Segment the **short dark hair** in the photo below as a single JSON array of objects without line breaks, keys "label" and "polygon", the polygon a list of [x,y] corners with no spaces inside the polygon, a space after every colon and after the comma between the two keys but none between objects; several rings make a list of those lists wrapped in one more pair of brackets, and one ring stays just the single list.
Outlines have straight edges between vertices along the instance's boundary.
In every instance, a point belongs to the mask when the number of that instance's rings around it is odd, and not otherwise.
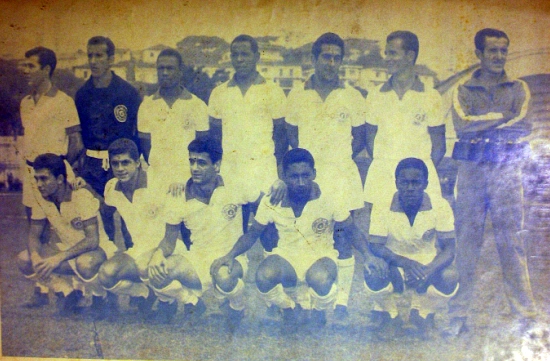
[{"label": "short dark hair", "polygon": [[412,51],[416,54],[412,63],[416,63],[419,51],[419,41],[417,35],[409,31],[397,31],[390,33],[387,37],[386,42],[389,42],[395,39],[402,39],[402,48],[406,51]]},{"label": "short dark hair", "polygon": [[407,158],[402,160],[398,163],[398,164],[395,171],[395,178],[397,179],[399,175],[402,170],[412,168],[417,169],[421,171],[424,179],[426,182],[428,179],[428,169],[425,163],[425,162],[420,159],[416,158]]},{"label": "short dark hair", "polygon": [[221,144],[217,139],[210,137],[201,137],[193,140],[188,146],[188,151],[196,153],[207,153],[209,156],[212,163],[216,163],[222,159],[223,151]]},{"label": "short dark hair", "polygon": [[42,70],[46,66],[50,65],[50,70],[49,75],[51,79],[53,74],[56,67],[57,61],[55,52],[52,50],[41,46],[28,50],[25,54],[25,58],[29,58],[33,56],[38,56],[38,61]]},{"label": "short dark hair", "polygon": [[239,42],[246,42],[250,43],[251,49],[254,53],[258,53],[259,47],[258,49],[258,44],[257,42],[252,36],[244,34],[242,34],[233,39],[233,40],[230,45],[230,50],[234,43]]},{"label": "short dark hair", "polygon": [[491,28],[484,28],[476,33],[474,40],[475,45],[476,49],[482,52],[484,51],[485,45],[485,38],[488,37],[503,38],[507,39],[508,43],[510,42],[510,41],[506,33],[500,30]]},{"label": "short dark hair", "polygon": [[106,45],[107,49],[107,54],[110,58],[110,56],[114,56],[115,52],[115,46],[111,39],[107,37],[101,36],[95,36],[89,39],[87,44],[88,46],[93,45],[99,45],[103,44]]},{"label": "short dark hair", "polygon": [[157,60],[162,57],[173,57],[177,59],[179,68],[181,69],[183,64],[183,60],[181,54],[176,50],[172,48],[168,48],[163,50],[158,54]]},{"label": "short dark hair", "polygon": [[320,54],[322,50],[322,45],[335,45],[341,48],[342,57],[344,57],[345,51],[345,47],[343,39],[338,35],[334,33],[329,32],[322,35],[313,43],[312,48],[312,54],[316,60]]},{"label": "short dark hair", "polygon": [[62,157],[58,155],[50,153],[45,153],[47,154],[42,154],[36,157],[33,163],[33,169],[36,171],[43,169],[49,170],[52,175],[57,178],[59,175],[63,175],[63,176],[66,181],[67,175],[65,163]]},{"label": "short dark hair", "polygon": [[282,160],[282,164],[283,172],[286,172],[290,166],[290,165],[303,162],[309,164],[313,169],[315,166],[315,162],[313,157],[310,152],[305,149],[301,148],[294,148],[294,149],[287,151],[284,156]]},{"label": "short dark hair", "polygon": [[108,148],[108,154],[110,158],[116,155],[127,154],[135,161],[139,161],[140,154],[137,146],[134,141],[126,138],[119,138],[111,143]]}]

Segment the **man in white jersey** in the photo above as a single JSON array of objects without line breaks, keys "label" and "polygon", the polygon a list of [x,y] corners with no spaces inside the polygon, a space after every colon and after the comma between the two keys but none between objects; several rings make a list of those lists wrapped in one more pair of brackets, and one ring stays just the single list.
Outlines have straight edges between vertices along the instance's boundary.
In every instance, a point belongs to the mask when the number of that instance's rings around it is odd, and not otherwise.
[{"label": "man in white jersey", "polygon": [[190,175],[186,147],[194,138],[208,135],[209,126],[207,105],[181,85],[183,61],[181,55],[178,51],[169,48],[160,52],[156,62],[159,89],[156,93],[145,98],[139,107],[138,116],[138,132],[141,146],[145,159],[150,165],[148,171],[149,181],[160,183],[158,187],[168,191],[169,187],[178,187],[178,182],[189,179]]},{"label": "man in white jersey", "polygon": [[[283,309],[283,332],[295,330],[297,318],[302,309],[311,310],[310,324],[314,329],[326,323],[326,310],[332,308],[337,296],[337,262],[338,252],[334,249],[333,232],[341,233],[353,243],[363,254],[369,271],[381,275],[385,264],[370,254],[364,237],[353,223],[348,209],[342,205],[337,196],[323,190],[314,182],[316,175],[314,160],[311,154],[306,149],[296,148],[285,154],[282,162],[283,178],[287,188],[286,196],[279,205],[273,206],[268,198],[264,198],[260,203],[255,220],[248,232],[242,236],[227,254],[213,263],[212,274],[218,273],[226,265],[231,273],[236,264],[235,259],[252,246],[268,224],[274,223],[280,238],[277,246],[267,258],[262,261],[256,273],[256,284],[262,297],[269,304],[273,304]],[[302,285],[308,288],[304,294]]]},{"label": "man in white jersey", "polygon": [[[243,256],[238,258],[231,272],[210,273],[210,267],[213,261],[229,251],[236,239],[243,234],[242,225],[242,206],[257,201],[260,195],[259,191],[251,192],[240,184],[240,180],[228,179],[219,175],[222,159],[222,149],[218,141],[211,137],[194,139],[188,146],[191,177],[185,186],[185,199],[171,197],[167,206],[166,233],[149,263],[149,281],[161,301],[173,305],[174,313],[178,302],[185,304],[185,317],[192,316],[195,320],[207,308],[200,297],[204,291],[213,286],[216,296],[229,300],[225,304],[228,326],[234,329],[243,317],[245,305],[243,297],[244,287],[243,279],[247,269],[247,258]],[[177,230],[182,222],[190,230],[192,243],[189,251],[178,255],[173,252],[176,242]]]},{"label": "man in white jersey", "polygon": [[[31,222],[28,245],[28,249],[18,255],[18,264],[21,271],[28,279],[38,280],[53,290],[58,297],[59,312],[63,315],[68,315],[75,311],[78,302],[82,295],[81,289],[91,293],[95,300],[106,298],[106,293],[97,280],[97,272],[102,263],[117,250],[114,244],[109,242],[102,228],[99,216],[99,201],[86,189],[72,190],[66,179],[66,165],[60,156],[49,153],[38,156],[33,162],[34,176],[40,195],[32,209]],[[39,238],[49,221],[61,242],[56,244],[52,242],[42,243]]]},{"label": "man in white jersey", "polygon": [[[353,159],[355,145],[362,143],[361,136],[365,121],[364,99],[358,90],[344,83],[338,76],[344,55],[344,42],[337,34],[325,33],[316,40],[312,48],[312,61],[316,72],[302,86],[296,87],[289,93],[286,118],[288,139],[292,148],[299,146],[310,151],[317,162],[318,175],[317,181],[323,191],[338,194],[348,211],[352,212],[352,217],[357,218],[365,206],[362,194],[363,188],[358,168]],[[339,274],[339,294],[336,303],[335,312],[340,319],[347,317],[347,307],[354,270],[354,260],[351,249],[351,245],[342,243],[339,247],[339,258],[338,262]],[[357,221],[358,227],[363,225],[366,221]]]},{"label": "man in white jersey", "polygon": [[[24,158],[26,163],[23,178],[23,202],[29,222],[31,218],[31,210],[35,203],[35,198],[40,196],[36,189],[36,184],[33,177],[32,161],[40,154],[51,153],[65,157],[70,165],[76,160],[83,146],[80,131],[80,123],[74,101],[66,94],[62,92],[52,83],[51,78],[57,63],[55,54],[52,50],[42,47],[37,47],[25,52],[25,58],[20,64],[21,71],[30,88],[30,94],[24,97],[21,102],[20,109],[21,120],[25,131],[24,142]],[[37,281],[33,295],[25,307],[39,307],[49,303],[47,287]],[[49,226],[45,226],[42,239],[47,239]],[[68,171],[69,182],[74,179],[74,175],[69,166]]]},{"label": "man in white jersey", "polygon": [[398,163],[395,172],[397,190],[389,207],[382,207],[378,204],[374,204],[370,229],[369,246],[374,254],[384,259],[389,264],[389,272],[384,279],[372,274],[365,274],[365,288],[368,296],[375,304],[374,313],[378,315],[380,336],[385,339],[392,338],[400,325],[395,294],[401,294],[406,290],[412,293],[410,321],[417,327],[417,335],[423,338],[429,337],[427,316],[434,313],[446,316],[448,301],[458,290],[458,273],[453,263],[455,255],[455,238],[453,213],[447,201],[440,198],[431,198],[425,191],[428,181],[428,169],[422,160],[415,158],[407,158]]},{"label": "man in white jersey", "polygon": [[[155,299],[154,294],[142,280],[140,276],[146,274],[148,264],[154,250],[162,237],[164,229],[163,204],[166,188],[161,196],[157,184],[150,183],[149,174],[141,166],[139,159],[140,155],[136,145],[132,140],[121,138],[110,144],[108,151],[111,169],[115,178],[109,180],[106,185],[104,195],[106,204],[116,208],[125,222],[134,244],[124,252],[119,253],[103,264],[99,272],[99,279],[103,287],[114,294],[130,296],[130,306],[136,306],[144,318],[152,317],[151,308]],[[116,306],[112,311],[116,315]]]},{"label": "man in white jersey", "polygon": [[389,207],[396,189],[394,174],[395,168],[400,160],[410,157],[422,159],[427,165],[430,177],[426,191],[432,199],[441,197],[441,189],[436,167],[445,155],[445,128],[441,97],[437,90],[428,88],[420,81],[414,70],[419,48],[419,42],[416,35],[408,31],[396,31],[387,36],[385,58],[391,78],[371,92],[367,98],[366,109],[367,150],[373,159],[368,171],[364,189],[367,202],[375,205],[380,203],[382,208]]}]

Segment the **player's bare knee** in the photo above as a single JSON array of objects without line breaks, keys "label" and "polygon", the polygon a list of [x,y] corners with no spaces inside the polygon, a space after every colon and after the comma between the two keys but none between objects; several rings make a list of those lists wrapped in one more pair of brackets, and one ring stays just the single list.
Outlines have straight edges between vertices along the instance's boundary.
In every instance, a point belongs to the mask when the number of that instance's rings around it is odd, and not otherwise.
[{"label": "player's bare knee", "polygon": [[95,276],[98,272],[102,264],[106,261],[106,257],[104,251],[97,251],[88,252],[77,257],[75,261],[77,270],[80,275],[85,279],[89,279]]},{"label": "player's bare knee", "polygon": [[279,270],[275,268],[270,265],[265,264],[263,261],[258,268],[256,274],[256,284],[259,290],[263,293],[267,292],[277,285],[279,277]]},{"label": "player's bare knee", "polygon": [[16,262],[18,267],[21,272],[26,275],[30,275],[35,272],[34,271],[30,257],[27,250],[24,250],[17,255]]},{"label": "player's bare knee", "polygon": [[364,279],[367,286],[370,290],[375,291],[379,291],[385,288],[389,285],[390,281],[390,279],[388,278],[384,278],[378,277],[372,274],[370,274],[365,271],[364,274]]},{"label": "player's bare knee", "polygon": [[102,264],[98,272],[99,283],[105,287],[111,287],[115,285],[118,280],[117,280],[120,269],[120,265],[114,260],[108,260]]},{"label": "player's bare knee", "polygon": [[231,292],[235,288],[237,284],[239,279],[243,277],[243,273],[242,266],[236,261],[235,261],[231,272],[229,272],[229,268],[226,266],[221,267],[218,271],[213,277],[215,283],[222,291],[227,292]]},{"label": "player's bare knee", "polygon": [[434,287],[443,293],[447,294],[451,294],[455,289],[458,283],[459,279],[459,274],[455,266],[449,266],[441,271],[440,277],[434,282]]},{"label": "player's bare knee", "polygon": [[306,276],[306,282],[315,292],[321,296],[325,296],[329,293],[331,288],[337,277],[337,267],[334,261],[327,258],[318,261],[307,271]]}]

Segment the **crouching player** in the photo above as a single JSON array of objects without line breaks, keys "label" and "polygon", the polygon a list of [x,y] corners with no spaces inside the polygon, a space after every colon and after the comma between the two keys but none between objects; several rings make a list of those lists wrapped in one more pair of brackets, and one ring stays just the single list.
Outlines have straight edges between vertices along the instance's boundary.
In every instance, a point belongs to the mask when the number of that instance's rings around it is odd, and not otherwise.
[{"label": "crouching player", "polygon": [[[92,294],[95,305],[106,297],[106,293],[97,280],[98,271],[102,263],[116,252],[116,246],[108,240],[100,224],[99,203],[89,191],[84,189],[73,190],[66,180],[66,165],[60,156],[48,153],[40,155],[33,161],[34,175],[40,195],[36,199],[36,204],[32,206],[31,225],[27,250],[20,253],[18,257],[18,265],[23,274],[29,279],[40,280],[54,291],[58,298],[59,311],[61,315],[69,315],[75,311],[83,290]],[[61,243],[41,243],[40,236],[48,223],[52,225]]]},{"label": "crouching player", "polygon": [[[378,272],[378,264],[385,265],[369,253],[365,240],[362,234],[354,225],[349,211],[329,194],[323,193],[315,181],[316,173],[312,156],[306,149],[296,148],[286,153],[282,160],[283,178],[288,191],[279,205],[273,206],[267,197],[261,201],[253,224],[245,235],[241,236],[228,254],[214,262],[211,270],[214,275],[226,266],[232,274],[236,265],[235,258],[247,251],[255,242],[267,225],[271,223],[275,224],[280,238],[277,246],[268,257],[263,260],[256,273],[256,284],[262,297],[268,304],[280,307],[283,311],[283,331],[294,331],[302,308],[310,311],[310,326],[314,329],[326,323],[326,310],[333,307],[337,294],[337,266],[338,252],[334,249],[333,232],[342,232],[347,239],[351,238],[352,242],[364,254],[367,264],[376,263],[374,267]],[[305,292],[301,292],[304,283],[307,287]]]},{"label": "crouching player", "polygon": [[[167,220],[165,236],[154,253],[149,264],[149,281],[161,301],[171,302],[175,314],[178,302],[184,304],[184,318],[196,319],[207,309],[201,298],[203,292],[212,285],[217,297],[227,299],[229,303],[224,303],[227,319],[227,326],[231,329],[238,326],[244,314],[245,303],[243,298],[244,286],[243,278],[247,269],[247,259],[243,256],[237,258],[231,272],[216,272],[210,275],[210,266],[214,260],[226,254],[235,242],[242,234],[242,206],[258,201],[261,193],[251,194],[234,179],[223,179],[219,174],[222,158],[222,148],[217,140],[207,137],[193,140],[188,146],[191,177],[185,187],[185,198],[171,198],[166,205],[167,211]],[[173,252],[177,237],[182,222],[191,234],[191,249],[183,255]]]},{"label": "crouching player", "polygon": [[387,337],[391,337],[399,324],[398,311],[396,304],[397,294],[403,293],[404,289],[412,289],[410,322],[417,327],[419,337],[425,337],[428,325],[426,319],[429,314],[441,311],[446,312],[447,303],[458,288],[458,274],[453,263],[455,255],[455,238],[453,213],[447,201],[431,199],[425,192],[428,182],[428,170],[422,159],[408,158],[400,161],[395,171],[397,189],[389,209],[373,209],[370,229],[369,246],[373,254],[384,259],[389,265],[388,277],[380,278],[373,274],[365,274],[366,290],[375,303],[374,313],[379,315],[381,332],[383,329]]},{"label": "crouching player", "polygon": [[[105,289],[115,294],[130,296],[130,306],[136,306],[142,315],[146,318],[153,315],[151,309],[155,299],[154,294],[142,279],[147,279],[147,268],[154,251],[162,238],[164,230],[163,203],[165,194],[150,185],[146,171],[142,169],[139,159],[140,154],[136,145],[132,140],[122,138],[110,143],[108,150],[109,158],[114,177],[106,185],[104,195],[106,204],[117,209],[125,223],[133,241],[133,246],[125,251],[117,254],[102,265],[99,272],[99,279]],[[116,316],[117,308],[114,304],[111,312]],[[162,318],[162,305],[159,311],[158,317]]]}]

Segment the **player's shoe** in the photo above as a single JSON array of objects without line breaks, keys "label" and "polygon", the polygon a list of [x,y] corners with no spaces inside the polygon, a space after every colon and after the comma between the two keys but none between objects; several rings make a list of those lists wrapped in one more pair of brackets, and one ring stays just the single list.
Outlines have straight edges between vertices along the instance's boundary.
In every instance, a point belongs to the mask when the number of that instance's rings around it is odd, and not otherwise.
[{"label": "player's shoe", "polygon": [[56,303],[59,315],[64,317],[72,315],[77,312],[77,307],[78,303],[83,296],[82,292],[79,290],[74,290],[65,297],[61,292],[55,294],[57,298]]},{"label": "player's shoe", "polygon": [[143,297],[130,297],[130,305],[138,309],[139,312],[144,319],[150,319],[154,314],[152,310],[153,305],[157,298],[154,292],[150,288],[147,298]]},{"label": "player's shoe", "polygon": [[308,328],[312,330],[317,330],[325,326],[327,322],[326,313],[324,310],[320,310],[312,309],[310,313],[310,316],[308,324]]},{"label": "player's shoe", "polygon": [[244,317],[245,313],[244,309],[242,310],[235,310],[230,307],[228,307],[226,313],[226,325],[227,329],[229,332],[233,332],[240,326],[241,322]]},{"label": "player's shoe", "polygon": [[206,311],[206,306],[204,302],[200,297],[196,305],[194,305],[190,303],[185,304],[184,307],[184,319],[192,321],[195,321],[199,319],[202,314]]},{"label": "player's shoe", "polygon": [[300,305],[296,304],[294,309],[288,308],[282,309],[282,313],[283,317],[281,327],[281,333],[284,335],[292,334],[296,333],[298,327],[299,321],[300,316],[302,312],[302,309]]},{"label": "player's shoe", "polygon": [[281,309],[277,306],[272,304],[272,305],[267,308],[266,311],[266,316],[270,318],[274,318],[279,317],[279,316],[281,313]]},{"label": "player's shoe", "polygon": [[111,292],[107,292],[106,297],[92,296],[92,303],[89,310],[91,316],[94,320],[98,321],[106,319],[109,321],[115,321],[119,314],[120,313],[118,303],[118,296]]},{"label": "player's shoe", "polygon": [[388,312],[371,311],[371,319],[372,323],[368,327],[368,331],[375,333],[376,337],[382,341],[390,341],[398,337],[402,336],[402,327],[403,323],[402,319],[398,316],[392,319]]},{"label": "player's shoe", "polygon": [[410,313],[409,320],[410,324],[414,327],[410,330],[413,336],[418,338],[422,340],[430,340],[431,336],[432,327],[431,326],[433,318],[430,317],[431,314],[425,318],[421,317],[417,309],[412,309]]},{"label": "player's shoe", "polygon": [[447,338],[453,338],[458,337],[462,333],[469,331],[466,323],[467,317],[453,317],[448,324],[443,327],[441,331],[441,336]]},{"label": "player's shoe", "polygon": [[347,320],[349,316],[348,309],[347,311],[347,306],[343,305],[336,305],[333,312],[333,317],[336,322],[343,322]]},{"label": "player's shoe", "polygon": [[22,305],[25,308],[33,309],[34,308],[39,308],[45,306],[49,304],[49,297],[48,293],[44,293],[40,292],[40,288],[39,287],[35,287],[32,295],[29,300]]},{"label": "player's shoe", "polygon": [[155,316],[156,321],[161,324],[167,324],[171,323],[177,312],[178,308],[178,303],[174,300],[172,303],[161,301],[158,302],[157,309]]}]

